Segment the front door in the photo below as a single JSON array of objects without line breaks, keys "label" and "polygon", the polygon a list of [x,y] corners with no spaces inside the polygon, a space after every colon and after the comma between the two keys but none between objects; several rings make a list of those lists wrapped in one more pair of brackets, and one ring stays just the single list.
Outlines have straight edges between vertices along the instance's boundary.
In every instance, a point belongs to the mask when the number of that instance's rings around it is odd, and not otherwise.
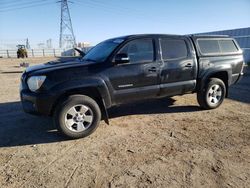
[{"label": "front door", "polygon": [[118,52],[117,54],[127,54],[129,58],[129,62],[124,64],[119,64],[115,65],[107,70],[106,74],[111,84],[114,99],[113,100],[116,104],[129,102],[135,100],[148,98],[156,96],[159,91],[159,63],[156,62],[155,52],[154,45],[154,40],[150,38],[146,38],[142,39],[135,39],[126,43]]}]

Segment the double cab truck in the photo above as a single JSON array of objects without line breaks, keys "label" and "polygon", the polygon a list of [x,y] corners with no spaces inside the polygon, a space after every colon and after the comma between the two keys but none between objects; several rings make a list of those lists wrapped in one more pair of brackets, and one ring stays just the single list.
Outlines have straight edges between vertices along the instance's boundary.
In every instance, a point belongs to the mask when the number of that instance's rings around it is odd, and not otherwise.
[{"label": "double cab truck", "polygon": [[175,35],[146,34],[142,35],[134,35],[119,37],[107,40],[98,44],[80,58],[74,60],[49,62],[39,65],[28,67],[21,77],[20,95],[24,111],[28,113],[40,115],[52,116],[59,130],[65,135],[71,138],[79,138],[89,136],[98,126],[101,119],[108,123],[108,116],[107,109],[113,106],[144,99],[166,97],[191,93],[197,93],[197,100],[202,109],[214,109],[220,106],[225,98],[228,94],[229,86],[238,82],[242,76],[244,63],[242,51],[235,40],[227,36],[213,36],[193,35],[183,36]]}]

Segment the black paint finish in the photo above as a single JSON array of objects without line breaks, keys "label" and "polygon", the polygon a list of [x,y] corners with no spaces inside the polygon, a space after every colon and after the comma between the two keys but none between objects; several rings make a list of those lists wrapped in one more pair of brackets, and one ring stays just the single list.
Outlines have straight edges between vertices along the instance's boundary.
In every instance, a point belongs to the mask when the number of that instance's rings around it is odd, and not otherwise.
[{"label": "black paint finish", "polygon": [[[167,35],[131,35],[107,40],[113,42],[118,43],[116,48],[109,54],[105,61],[99,62],[88,60],[82,60],[78,59],[64,62],[51,62],[27,68],[22,76],[20,93],[23,106],[25,111],[29,113],[47,115],[52,115],[54,107],[60,102],[62,98],[72,94],[87,94],[96,99],[101,99],[99,104],[103,105],[106,108],[119,104],[126,103],[136,100],[159,97],[179,95],[195,92],[204,85],[207,79],[213,75],[226,75],[226,85],[229,86],[237,82],[242,75],[244,61],[243,60],[242,52],[236,43],[239,51],[235,53],[205,55],[200,52],[197,40],[201,38],[210,39],[231,39],[225,36],[189,36]],[[153,61],[142,61],[134,63],[125,63],[119,64],[115,63],[114,58],[121,48],[129,42],[134,40],[148,38],[153,40],[153,45]],[[163,39],[176,39],[184,41],[187,49],[187,53],[186,57],[167,59],[163,59],[162,54],[162,49],[160,41]],[[38,75],[46,75],[46,79],[41,88],[35,92],[31,92],[27,85],[27,78]]]}]

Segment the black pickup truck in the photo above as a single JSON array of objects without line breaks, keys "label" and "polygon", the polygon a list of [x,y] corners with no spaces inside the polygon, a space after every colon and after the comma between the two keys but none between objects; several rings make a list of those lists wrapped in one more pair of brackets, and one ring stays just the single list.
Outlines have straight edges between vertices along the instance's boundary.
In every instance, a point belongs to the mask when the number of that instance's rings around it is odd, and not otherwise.
[{"label": "black pickup truck", "polygon": [[87,136],[93,132],[98,126],[101,119],[108,123],[108,116],[107,109],[115,105],[132,102],[137,100],[160,97],[164,97],[187,94],[188,93],[197,93],[197,99],[202,109],[214,109],[221,105],[224,99],[228,94],[228,90],[230,85],[237,83],[243,74],[243,69],[244,63],[242,51],[235,40],[226,36],[209,36],[193,35],[187,36],[171,35],[149,34],[147,35],[132,35],[110,39],[100,43],[94,47],[85,55],[81,58],[69,61],[56,61],[30,67],[26,69],[21,78],[20,94],[23,108],[25,112],[39,115],[53,116],[55,123],[60,131],[65,135],[71,138],[78,138]]}]

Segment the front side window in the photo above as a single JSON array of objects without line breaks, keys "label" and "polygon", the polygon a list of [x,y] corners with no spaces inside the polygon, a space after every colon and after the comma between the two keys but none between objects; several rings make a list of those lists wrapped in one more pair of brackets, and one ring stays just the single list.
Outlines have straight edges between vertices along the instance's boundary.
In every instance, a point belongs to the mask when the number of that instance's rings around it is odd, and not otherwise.
[{"label": "front side window", "polygon": [[185,41],[181,39],[161,39],[160,41],[162,52],[162,56],[163,60],[174,59],[178,59],[187,57],[188,52],[187,51],[187,47]]},{"label": "front side window", "polygon": [[130,60],[130,63],[147,62],[152,62],[154,58],[153,42],[152,39],[138,39],[131,41],[126,44],[125,45],[118,53],[118,54],[122,54],[123,53],[127,54]]}]

